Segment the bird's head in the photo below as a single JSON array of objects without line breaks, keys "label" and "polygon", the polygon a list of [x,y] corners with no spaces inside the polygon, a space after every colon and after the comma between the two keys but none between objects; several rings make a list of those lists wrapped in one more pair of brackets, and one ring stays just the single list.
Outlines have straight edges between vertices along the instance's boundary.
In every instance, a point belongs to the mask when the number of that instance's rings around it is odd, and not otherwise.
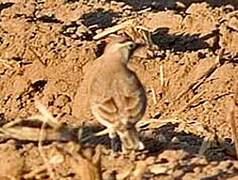
[{"label": "bird's head", "polygon": [[109,42],[105,48],[104,53],[105,56],[110,56],[111,58],[120,60],[123,63],[127,64],[129,60],[129,58],[131,54],[136,48],[137,47],[136,43],[131,40],[127,37],[121,36],[114,36],[110,42]]}]

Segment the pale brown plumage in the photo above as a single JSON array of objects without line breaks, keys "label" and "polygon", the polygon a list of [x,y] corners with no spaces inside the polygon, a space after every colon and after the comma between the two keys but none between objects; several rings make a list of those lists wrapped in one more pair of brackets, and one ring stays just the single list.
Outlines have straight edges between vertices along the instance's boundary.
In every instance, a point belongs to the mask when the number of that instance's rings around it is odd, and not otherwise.
[{"label": "pale brown plumage", "polygon": [[[82,99],[87,105],[84,107],[89,107],[92,113],[99,123],[107,127],[106,133],[108,131],[110,138],[114,138],[117,133],[122,141],[122,147],[124,151],[131,149],[138,149],[143,148],[143,144],[139,140],[135,125],[142,117],[144,115],[146,107],[146,97],[144,89],[136,74],[127,67],[130,55],[130,52],[135,45],[132,41],[129,41],[124,38],[120,37],[108,44],[105,49],[104,54],[95,61],[86,74],[82,84],[84,87],[84,92],[81,91],[77,93],[76,97],[79,96],[78,93],[85,93],[87,98]],[[79,106],[75,106],[77,109]],[[98,134],[104,134],[99,132]]]}]

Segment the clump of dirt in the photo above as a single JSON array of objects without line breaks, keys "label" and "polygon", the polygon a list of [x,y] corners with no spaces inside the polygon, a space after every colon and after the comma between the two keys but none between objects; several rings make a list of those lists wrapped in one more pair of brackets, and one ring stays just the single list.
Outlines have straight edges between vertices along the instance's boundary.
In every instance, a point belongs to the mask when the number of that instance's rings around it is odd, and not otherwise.
[{"label": "clump of dirt", "polygon": [[[44,142],[42,146],[49,164],[41,157],[38,145],[29,141],[7,140],[0,135],[0,179],[27,179],[36,178],[45,179],[56,177],[63,179],[77,179],[83,175],[76,167],[82,167],[81,161],[88,163],[87,168],[94,172],[86,178],[98,179],[101,175],[105,179],[205,179],[222,179],[237,178],[238,168],[238,162],[235,156],[233,137],[230,124],[230,115],[234,103],[235,85],[238,75],[237,60],[238,46],[238,18],[237,9],[238,5],[236,1],[155,1],[135,1],[131,0],[119,1],[81,1],[71,0],[49,1],[29,0],[25,1],[11,0],[5,0],[0,3],[0,124],[4,125],[17,119],[25,119],[37,114],[34,103],[37,98],[59,122],[63,123],[67,126],[80,129],[82,125],[91,125],[87,122],[96,121],[92,116],[90,119],[78,118],[78,113],[74,106],[76,92],[81,85],[86,70],[101,53],[101,42],[93,39],[94,35],[125,20],[136,19],[145,27],[150,30],[156,49],[145,48],[153,53],[149,56],[132,56],[130,66],[138,75],[145,87],[148,99],[148,107],[140,129],[141,140],[146,144],[146,150],[129,155],[125,155],[119,152],[116,156],[111,156],[110,143],[108,137],[92,138],[82,144],[77,148],[69,143],[54,141]],[[100,146],[101,151],[100,156],[93,151]],[[97,130],[89,127],[89,134]]]},{"label": "clump of dirt", "polygon": [[1,144],[0,149],[1,154],[0,156],[0,160],[1,170],[0,168],[1,176],[0,174],[1,179],[20,179],[22,176],[24,169],[24,159],[19,151],[17,151],[16,146],[17,145],[13,142],[8,142],[4,144]]}]

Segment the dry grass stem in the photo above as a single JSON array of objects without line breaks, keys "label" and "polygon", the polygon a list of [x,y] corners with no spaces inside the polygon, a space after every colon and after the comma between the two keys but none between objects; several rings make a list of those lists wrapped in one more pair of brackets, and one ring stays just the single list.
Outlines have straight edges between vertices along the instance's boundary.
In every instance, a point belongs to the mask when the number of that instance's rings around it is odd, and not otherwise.
[{"label": "dry grass stem", "polygon": [[12,121],[3,125],[2,128],[8,128],[12,127],[17,124],[21,123],[23,120],[21,119],[16,119]]},{"label": "dry grass stem", "polygon": [[[62,124],[55,119],[40,102],[36,101],[35,105],[38,110],[39,110],[40,114],[32,116],[26,119],[17,119],[4,125],[0,128],[0,137],[7,139],[12,138],[20,140],[35,141],[39,141],[39,137],[40,135],[42,141],[46,141],[46,140],[50,141],[54,140],[59,141],[65,141],[74,140],[76,135],[74,134],[73,129],[70,128],[66,126],[62,126]],[[39,121],[43,123],[44,124],[48,124],[51,128],[44,129],[44,131],[43,132],[41,128],[33,127],[29,127],[25,126],[17,125],[25,121]]]},{"label": "dry grass stem", "polygon": [[[42,164],[44,165],[39,166],[37,169],[33,170],[27,174],[24,175],[24,179],[34,179],[34,177],[36,177],[41,173],[47,170],[47,164]],[[56,155],[52,157],[49,161],[50,164],[55,165],[62,163],[64,160],[63,158]]]},{"label": "dry grass stem", "polygon": [[40,155],[44,162],[44,164],[45,164],[49,175],[52,180],[56,180],[55,174],[51,165],[49,162],[49,161],[44,153],[43,149],[42,142],[44,135],[44,131],[46,124],[47,121],[46,121],[44,122],[43,122],[42,126],[41,126],[39,139],[38,144],[38,148]]},{"label": "dry grass stem", "polygon": [[164,84],[164,69],[163,71],[164,67],[163,69],[163,64],[160,64],[160,84],[163,88]]},{"label": "dry grass stem", "polygon": [[152,119],[154,118],[149,119],[145,119],[138,122],[136,126],[139,128],[146,126],[148,126],[145,128],[153,128],[151,129],[159,128],[167,124],[168,123],[176,124],[177,123],[181,123],[182,121],[182,120],[176,117],[172,118],[160,119]]},{"label": "dry grass stem", "polygon": [[23,176],[25,180],[26,179],[32,179],[38,174],[46,170],[48,168],[46,166],[48,165],[44,164],[40,166],[36,169],[27,174],[26,174]]},{"label": "dry grass stem", "polygon": [[153,102],[155,106],[157,103],[157,99],[155,91],[153,87],[151,89]]},{"label": "dry grass stem", "polygon": [[57,119],[53,117],[51,113],[49,113],[45,106],[42,105],[39,101],[35,100],[35,105],[38,110],[42,116],[44,118],[39,118],[38,116],[39,120],[43,120],[43,122],[47,122],[47,124],[48,124],[52,127],[56,129],[60,127],[61,125]]},{"label": "dry grass stem", "polygon": [[[15,127],[4,128],[0,128],[1,136],[2,137],[6,139],[12,138],[20,140],[33,141],[38,141],[39,139],[40,129],[38,128],[27,127],[17,126],[13,126]],[[73,140],[74,137],[69,134],[71,132],[66,132],[65,130],[64,132],[53,130],[55,129],[45,129],[44,133],[43,134],[43,141],[47,141],[45,140],[51,141],[55,141],[53,140],[60,141],[66,141]],[[62,136],[63,133],[67,134],[67,136]]]},{"label": "dry grass stem", "polygon": [[127,21],[126,21],[122,23],[106,29],[102,32],[101,32],[93,37],[94,40],[98,40],[108,35],[116,32],[127,27],[129,25],[133,24],[134,20],[129,20]]},{"label": "dry grass stem", "polygon": [[28,48],[33,54],[40,63],[44,66],[46,66],[46,63],[44,62],[43,61],[33,48],[34,47],[28,46]]},{"label": "dry grass stem", "polygon": [[13,60],[4,59],[0,58],[0,63],[4,65],[6,67],[10,69],[15,67],[20,65],[15,61]]},{"label": "dry grass stem", "polygon": [[173,115],[177,115],[188,109],[191,105],[197,101],[205,92],[203,91],[197,94],[185,105],[177,111],[173,113]]}]

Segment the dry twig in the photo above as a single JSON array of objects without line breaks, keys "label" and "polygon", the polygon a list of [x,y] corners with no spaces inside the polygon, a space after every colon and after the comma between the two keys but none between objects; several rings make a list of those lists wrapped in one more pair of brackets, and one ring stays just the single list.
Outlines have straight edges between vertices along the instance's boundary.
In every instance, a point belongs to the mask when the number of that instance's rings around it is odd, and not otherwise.
[{"label": "dry twig", "polygon": [[[35,176],[37,174],[45,170],[47,170],[49,175],[51,179],[56,180],[57,178],[54,172],[52,164],[56,162],[52,160],[56,159],[54,158],[49,160],[46,156],[43,149],[42,141],[45,140],[46,136],[45,130],[46,124],[50,124],[52,126],[56,128],[58,128],[60,125],[57,121],[47,110],[39,101],[35,101],[35,105],[41,115],[39,115],[39,120],[43,122],[39,131],[38,132],[38,148],[40,155],[42,158],[44,162],[44,164],[39,168],[24,176],[27,178],[30,178]],[[30,138],[28,137],[26,136],[26,138]],[[31,130],[30,132],[32,132]]]},{"label": "dry twig", "polygon": [[52,180],[56,180],[55,174],[52,167],[43,150],[42,142],[44,133],[44,130],[47,122],[45,122],[47,121],[43,122],[42,126],[41,126],[39,139],[38,144],[38,148],[40,155],[44,162],[44,164],[45,164],[50,177]]},{"label": "dry twig", "polygon": [[114,26],[112,27],[110,27],[106,29],[102,32],[101,32],[92,38],[95,40],[98,40],[108,35],[116,32],[127,27],[129,25],[133,24],[134,20],[129,20],[127,21],[122,23]]},{"label": "dry twig", "polygon": [[185,105],[177,111],[174,113],[173,114],[173,115],[177,115],[188,109],[190,106],[191,108],[191,105],[201,97],[205,92],[203,91],[197,94]]},{"label": "dry twig", "polygon": [[153,47],[154,45],[154,44],[151,37],[151,32],[145,27],[140,25],[140,22],[135,19],[131,19],[122,23],[106,29],[95,36],[93,38],[94,40],[98,40],[111,34],[114,33],[118,32],[118,33],[126,35],[131,38],[131,39],[137,43],[141,44],[145,44],[150,46]]},{"label": "dry twig", "polygon": [[157,103],[157,100],[155,91],[153,87],[151,87],[152,97],[154,105],[158,104]]},{"label": "dry twig", "polygon": [[2,64],[6,67],[10,69],[16,67],[16,66],[19,67],[20,66],[18,62],[13,60],[0,58],[0,63]]},{"label": "dry twig", "polygon": [[[42,172],[46,170],[47,170],[47,164],[44,164],[40,166],[36,169],[31,171],[23,176],[25,180],[26,179],[34,179],[34,177],[36,177]],[[65,160],[64,159],[62,155],[54,155],[54,157],[53,155],[51,159],[50,157],[49,163],[53,165],[56,165],[61,163]]]},{"label": "dry twig", "polygon": [[6,139],[13,138],[20,140],[37,141],[39,141],[39,137],[40,135],[42,141],[48,140],[49,141],[56,140],[61,141],[65,141],[74,140],[76,135],[74,134],[73,129],[70,128],[65,125],[64,126],[56,119],[52,116],[42,104],[37,101],[35,101],[35,105],[38,110],[41,113],[38,115],[36,115],[26,119],[26,121],[40,121],[40,122],[48,124],[52,129],[47,128],[43,130],[42,132],[40,128],[27,127],[18,125],[16,125],[25,120],[21,119],[17,119],[4,125],[0,129],[0,135],[1,137]]},{"label": "dry twig", "polygon": [[164,84],[164,69],[163,71],[164,67],[163,69],[163,64],[160,64],[160,84],[163,88]]}]

